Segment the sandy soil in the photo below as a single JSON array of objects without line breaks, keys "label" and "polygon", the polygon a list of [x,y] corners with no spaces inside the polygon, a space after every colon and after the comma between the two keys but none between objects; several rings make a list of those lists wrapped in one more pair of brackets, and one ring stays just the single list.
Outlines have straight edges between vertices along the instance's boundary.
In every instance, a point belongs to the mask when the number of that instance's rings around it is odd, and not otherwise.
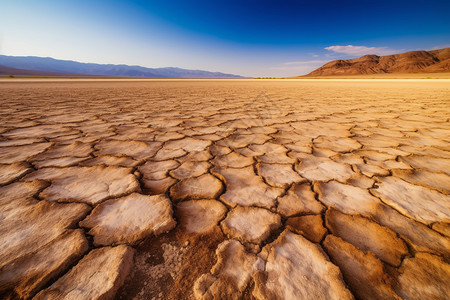
[{"label": "sandy soil", "polygon": [[0,85],[0,297],[11,299],[239,299],[444,299],[450,294],[450,90],[449,80],[183,80],[5,80]]}]

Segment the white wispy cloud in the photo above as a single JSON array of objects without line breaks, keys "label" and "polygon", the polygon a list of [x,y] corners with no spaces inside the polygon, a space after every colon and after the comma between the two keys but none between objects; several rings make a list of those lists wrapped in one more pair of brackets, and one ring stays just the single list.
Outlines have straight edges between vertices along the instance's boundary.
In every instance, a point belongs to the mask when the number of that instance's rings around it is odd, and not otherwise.
[{"label": "white wispy cloud", "polygon": [[271,67],[270,69],[272,70],[276,70],[278,72],[282,72],[284,77],[285,76],[294,76],[306,74],[327,62],[329,62],[326,60],[311,60],[307,61],[295,61],[282,63],[281,65]]},{"label": "white wispy cloud", "polygon": [[324,48],[327,50],[332,51],[337,53],[341,53],[349,55],[364,55],[371,54],[382,55],[386,55],[398,53],[403,51],[399,50],[391,49],[387,47],[373,47],[361,46],[345,45],[347,46],[339,45],[334,45],[336,46],[331,46]]},{"label": "white wispy cloud", "polygon": [[317,65],[292,65],[278,66],[270,67],[269,69],[274,71],[278,73],[280,77],[283,76],[295,76],[307,74],[315,69],[321,65],[319,64]]},{"label": "white wispy cloud", "polygon": [[445,44],[447,45],[434,46],[436,47],[431,48],[431,50],[436,50],[445,48],[449,48],[450,46],[450,44]]},{"label": "white wispy cloud", "polygon": [[309,61],[302,61],[286,62],[282,64],[285,65],[300,65],[311,64],[324,63],[328,61],[318,60],[311,60]]}]

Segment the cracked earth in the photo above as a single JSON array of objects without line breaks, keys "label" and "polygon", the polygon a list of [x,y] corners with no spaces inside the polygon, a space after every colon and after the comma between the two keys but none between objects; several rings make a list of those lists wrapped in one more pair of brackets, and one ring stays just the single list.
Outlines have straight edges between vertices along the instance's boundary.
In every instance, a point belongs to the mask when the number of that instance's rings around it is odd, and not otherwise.
[{"label": "cracked earth", "polygon": [[121,82],[18,82],[0,83],[0,297],[7,299],[408,299],[446,299],[450,293],[450,91],[448,83],[429,80],[409,82],[219,81],[182,80],[177,81]]}]

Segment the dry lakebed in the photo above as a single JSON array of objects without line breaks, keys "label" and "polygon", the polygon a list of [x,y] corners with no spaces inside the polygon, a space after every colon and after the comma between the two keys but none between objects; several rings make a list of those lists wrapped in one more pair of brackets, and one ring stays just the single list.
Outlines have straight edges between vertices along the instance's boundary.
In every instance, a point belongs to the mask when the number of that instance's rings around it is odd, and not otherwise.
[{"label": "dry lakebed", "polygon": [[447,299],[450,292],[450,80],[107,80],[3,79],[0,85],[0,298],[7,299]]}]

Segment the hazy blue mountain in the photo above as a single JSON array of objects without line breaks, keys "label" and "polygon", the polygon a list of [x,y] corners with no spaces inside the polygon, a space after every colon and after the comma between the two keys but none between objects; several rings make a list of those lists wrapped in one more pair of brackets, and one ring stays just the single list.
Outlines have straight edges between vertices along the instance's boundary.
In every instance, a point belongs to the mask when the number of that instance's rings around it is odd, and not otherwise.
[{"label": "hazy blue mountain", "polygon": [[83,63],[67,60],[59,60],[48,57],[20,56],[12,56],[0,55],[0,65],[11,68],[52,72],[91,75],[114,76],[141,77],[166,78],[244,78],[242,76],[217,72],[212,72],[200,70],[191,70],[172,67],[160,68],[148,68],[140,66],[118,65],[108,64]]}]

